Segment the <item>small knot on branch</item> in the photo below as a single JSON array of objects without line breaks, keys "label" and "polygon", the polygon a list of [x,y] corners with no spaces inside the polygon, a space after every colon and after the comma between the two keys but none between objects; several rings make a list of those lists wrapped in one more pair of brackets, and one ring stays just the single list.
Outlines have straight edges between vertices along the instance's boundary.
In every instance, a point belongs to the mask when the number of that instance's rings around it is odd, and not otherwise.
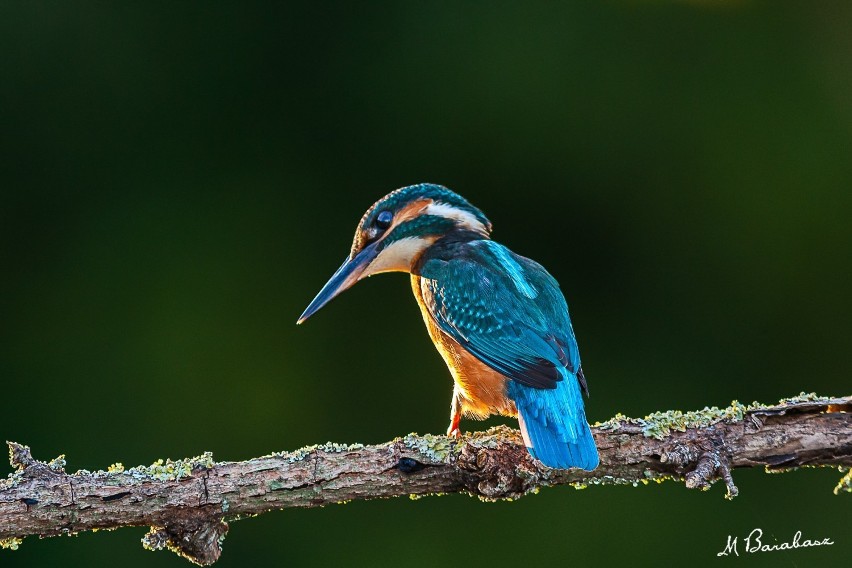
[{"label": "small knot on branch", "polygon": [[188,518],[163,527],[152,526],[150,530],[142,539],[143,547],[152,551],[166,548],[197,565],[206,566],[213,564],[219,559],[222,551],[222,544],[229,528],[228,524],[221,518],[212,520],[193,519]]},{"label": "small knot on branch", "polygon": [[395,467],[397,469],[401,472],[407,474],[414,473],[422,470],[428,466],[412,458],[408,457],[401,457],[398,461]]},{"label": "small knot on branch", "polygon": [[495,428],[484,434],[470,436],[459,453],[456,462],[457,467],[464,473],[464,483],[470,492],[485,500],[512,499],[522,496],[534,490],[539,484],[539,472],[524,445],[518,439],[517,433],[507,429]]}]

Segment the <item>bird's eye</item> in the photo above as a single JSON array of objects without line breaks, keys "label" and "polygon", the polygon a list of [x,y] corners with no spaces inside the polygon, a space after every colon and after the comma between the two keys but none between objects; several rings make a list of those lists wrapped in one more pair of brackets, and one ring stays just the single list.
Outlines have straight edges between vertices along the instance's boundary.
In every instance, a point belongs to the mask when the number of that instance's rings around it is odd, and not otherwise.
[{"label": "bird's eye", "polygon": [[380,212],[376,218],[375,222],[375,226],[381,230],[386,230],[391,224],[393,218],[393,214],[389,211],[385,210],[385,211]]}]

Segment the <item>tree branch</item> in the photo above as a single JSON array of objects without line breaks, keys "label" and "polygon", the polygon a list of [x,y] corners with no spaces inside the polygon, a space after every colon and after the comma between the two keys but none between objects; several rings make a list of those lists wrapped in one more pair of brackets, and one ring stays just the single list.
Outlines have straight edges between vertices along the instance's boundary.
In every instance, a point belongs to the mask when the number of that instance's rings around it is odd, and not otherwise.
[{"label": "tree branch", "polygon": [[[619,415],[593,428],[602,463],[594,472],[549,469],[530,458],[517,431],[501,426],[453,440],[443,436],[412,434],[383,444],[369,446],[328,444],[236,462],[214,462],[211,455],[127,469],[116,463],[108,471],[65,473],[63,456],[47,463],[33,459],[28,447],[10,442],[10,460],[16,471],[0,483],[0,545],[15,549],[26,535],[48,536],[129,526],[151,526],[142,543],[149,549],[168,548],[196,563],[206,565],[218,560],[229,520],[288,507],[315,507],[352,500],[441,493],[467,493],[485,500],[516,498],[544,487],[569,484],[579,488],[594,484],[637,484],[668,479],[683,480],[688,487],[706,489],[719,478],[725,482],[729,499],[737,494],[730,469],[762,466],[774,472],[804,466],[852,467],[852,397],[824,398],[803,394],[774,406],[740,404],[685,413],[673,410],[633,420]],[[834,491],[851,490],[848,474]]]}]

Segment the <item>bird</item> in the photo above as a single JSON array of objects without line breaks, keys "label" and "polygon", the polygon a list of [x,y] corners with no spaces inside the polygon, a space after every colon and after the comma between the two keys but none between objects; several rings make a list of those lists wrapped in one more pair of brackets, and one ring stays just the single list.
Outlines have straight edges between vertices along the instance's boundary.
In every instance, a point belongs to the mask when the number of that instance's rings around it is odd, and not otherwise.
[{"label": "bird", "polygon": [[550,468],[595,470],[599,463],[599,454],[585,414],[583,396],[588,390],[566,301],[556,280],[539,263],[517,254],[491,239],[492,225],[484,213],[460,195],[439,184],[423,183],[400,188],[384,196],[366,211],[357,226],[348,256],[296,321],[301,324],[346,289],[368,276],[390,272],[409,272],[412,290],[432,341],[446,363],[454,381],[447,436],[460,438],[460,418],[484,419],[493,414],[517,418],[526,448],[531,456]]}]

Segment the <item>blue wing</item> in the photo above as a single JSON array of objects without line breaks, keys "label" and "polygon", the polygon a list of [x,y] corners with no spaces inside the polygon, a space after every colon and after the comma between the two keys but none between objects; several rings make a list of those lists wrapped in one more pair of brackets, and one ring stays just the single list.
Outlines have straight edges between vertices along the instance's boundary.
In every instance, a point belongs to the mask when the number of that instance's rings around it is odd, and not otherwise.
[{"label": "blue wing", "polygon": [[555,280],[537,263],[513,253],[494,241],[481,240],[467,243],[449,259],[429,259],[423,265],[419,274],[428,280],[431,302],[426,306],[438,326],[483,363],[509,378],[506,394],[517,404],[520,425],[531,454],[550,467],[594,469],[598,463],[598,454],[585,415],[581,391],[585,386],[576,342],[565,301]]}]

